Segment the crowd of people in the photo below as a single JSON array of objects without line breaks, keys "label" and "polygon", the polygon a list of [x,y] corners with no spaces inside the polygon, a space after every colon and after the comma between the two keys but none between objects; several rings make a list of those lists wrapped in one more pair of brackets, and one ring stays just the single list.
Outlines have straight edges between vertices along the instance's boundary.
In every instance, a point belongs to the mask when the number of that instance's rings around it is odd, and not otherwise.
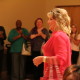
[{"label": "crowd of people", "polygon": [[[80,66],[77,65],[78,58],[79,58],[80,46],[80,35],[78,31],[76,26],[75,25],[71,25],[71,20],[69,16],[68,15],[67,11],[64,9],[58,8],[54,8],[53,10],[47,13],[48,18],[49,30],[46,29],[43,25],[43,19],[41,18],[37,18],[34,22],[34,26],[31,30],[30,32],[25,28],[22,27],[22,22],[21,20],[17,20],[16,23],[15,28],[14,28],[11,30],[10,31],[7,38],[6,39],[6,34],[5,30],[3,26],[0,26],[0,72],[2,72],[3,65],[4,45],[4,40],[6,40],[7,39],[10,43],[11,63],[11,71],[10,80],[24,80],[25,76],[25,68],[28,68],[26,67],[25,66],[26,62],[25,56],[21,54],[22,52],[23,44],[26,44],[26,46],[28,41],[29,41],[31,45],[31,54],[32,58],[31,60],[33,65],[31,66],[33,75],[34,75],[34,80],[46,80],[50,79],[55,80],[78,80],[80,79],[79,74],[80,76],[79,70],[80,72]],[[76,79],[72,79],[72,76],[76,77],[74,78]],[[50,73],[50,69],[51,71],[53,73]],[[72,71],[68,71],[71,70],[72,68]],[[50,36],[49,34],[50,32]],[[74,65],[75,63],[76,65]]]}]

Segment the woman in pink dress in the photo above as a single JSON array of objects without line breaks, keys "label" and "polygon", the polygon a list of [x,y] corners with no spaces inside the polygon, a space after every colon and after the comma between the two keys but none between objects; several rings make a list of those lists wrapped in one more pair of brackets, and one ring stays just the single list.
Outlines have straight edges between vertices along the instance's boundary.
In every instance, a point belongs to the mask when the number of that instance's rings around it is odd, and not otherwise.
[{"label": "woman in pink dress", "polygon": [[[49,77],[50,75],[49,76],[49,72],[48,68],[51,66],[49,65],[53,65],[52,70],[53,68],[53,79],[51,80],[55,79],[53,80],[60,80],[62,79],[58,79],[57,73],[54,65],[55,65],[57,64],[59,68],[60,73],[62,76],[64,72],[67,67],[71,65],[71,51],[70,40],[69,38],[71,30],[70,25],[70,17],[68,15],[67,11],[64,9],[58,8],[56,8],[54,9],[47,14],[48,18],[49,18],[48,23],[50,27],[49,26],[49,30],[53,31],[52,32],[52,34],[49,40],[43,45],[42,49],[44,56],[39,56],[33,59],[33,61],[34,65],[38,66],[40,64],[43,62],[44,62],[44,71],[45,77]],[[51,60],[52,62],[49,61]]]}]

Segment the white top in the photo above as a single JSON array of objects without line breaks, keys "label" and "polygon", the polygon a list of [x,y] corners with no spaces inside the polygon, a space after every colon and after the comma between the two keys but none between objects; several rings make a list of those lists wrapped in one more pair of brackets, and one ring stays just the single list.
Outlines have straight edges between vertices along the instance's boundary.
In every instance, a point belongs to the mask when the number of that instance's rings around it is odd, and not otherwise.
[{"label": "white top", "polygon": [[[75,45],[72,41],[71,43],[71,46],[72,50],[77,51],[79,51],[79,45]],[[80,34],[77,35],[77,40],[80,40]],[[72,35],[74,39],[75,34],[72,34]]]}]

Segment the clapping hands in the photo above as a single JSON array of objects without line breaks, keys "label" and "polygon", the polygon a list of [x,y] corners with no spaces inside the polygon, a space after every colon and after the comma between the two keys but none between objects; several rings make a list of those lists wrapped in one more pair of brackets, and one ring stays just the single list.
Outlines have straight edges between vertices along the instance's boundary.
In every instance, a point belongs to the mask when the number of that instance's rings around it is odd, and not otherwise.
[{"label": "clapping hands", "polygon": [[42,31],[43,28],[41,28],[37,30],[39,36],[41,36],[43,34]]}]

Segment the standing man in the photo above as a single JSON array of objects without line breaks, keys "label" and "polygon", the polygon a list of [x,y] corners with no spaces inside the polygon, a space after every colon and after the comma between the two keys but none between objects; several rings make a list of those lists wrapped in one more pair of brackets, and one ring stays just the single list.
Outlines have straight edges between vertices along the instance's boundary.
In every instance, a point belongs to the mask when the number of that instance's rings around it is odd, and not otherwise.
[{"label": "standing man", "polygon": [[10,52],[12,53],[12,69],[11,80],[23,80],[24,78],[24,64],[25,60],[23,55],[21,55],[23,43],[26,43],[29,33],[28,32],[25,28],[22,28],[22,24],[21,20],[17,20],[16,23],[16,28],[12,29],[9,34],[8,39],[9,42],[11,42],[11,48]]}]

